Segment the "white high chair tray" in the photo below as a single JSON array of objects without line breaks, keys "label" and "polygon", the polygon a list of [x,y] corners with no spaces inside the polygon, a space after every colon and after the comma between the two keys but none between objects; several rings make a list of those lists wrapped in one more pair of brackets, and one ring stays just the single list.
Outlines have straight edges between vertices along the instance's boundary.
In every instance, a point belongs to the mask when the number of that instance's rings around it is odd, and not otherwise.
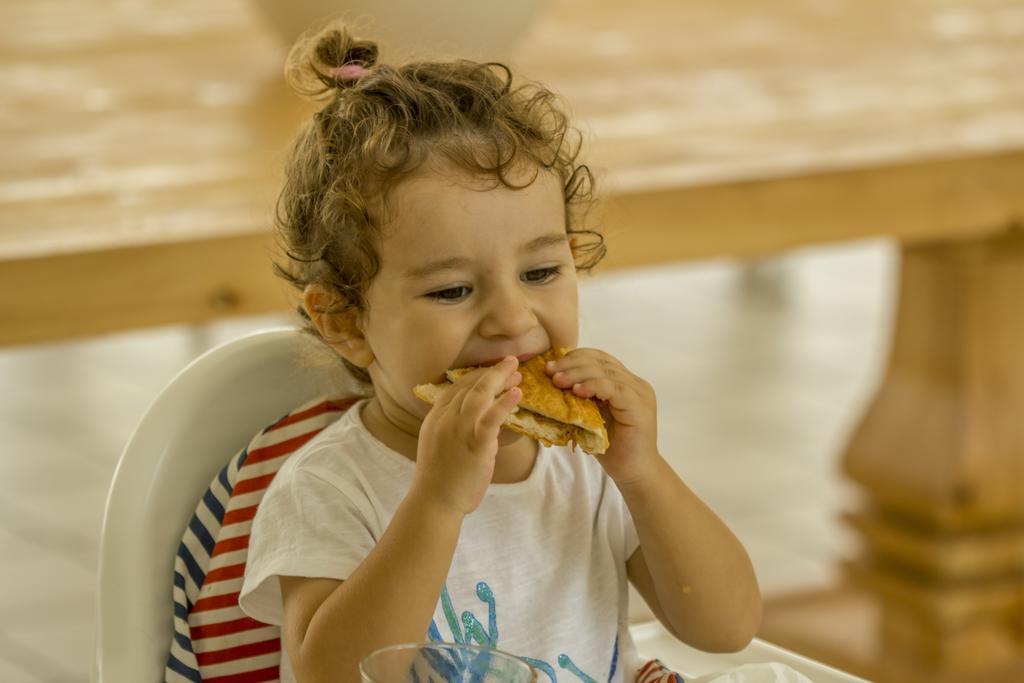
[{"label": "white high chair tray", "polygon": [[685,676],[700,676],[737,667],[745,664],[775,662],[785,664],[808,678],[815,683],[857,683],[865,680],[756,638],[743,650],[733,653],[709,653],[698,650],[681,643],[669,634],[659,622],[654,621],[631,625],[630,630],[641,657],[645,659],[656,658],[671,669]]}]

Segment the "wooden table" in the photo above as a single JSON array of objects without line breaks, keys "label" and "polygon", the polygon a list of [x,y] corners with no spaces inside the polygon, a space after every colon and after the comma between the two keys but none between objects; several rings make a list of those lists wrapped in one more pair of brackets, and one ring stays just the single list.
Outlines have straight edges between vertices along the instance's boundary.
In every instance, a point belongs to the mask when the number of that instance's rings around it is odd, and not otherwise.
[{"label": "wooden table", "polygon": [[559,1],[526,37],[514,63],[564,94],[591,137],[593,167],[608,173],[604,183],[612,198],[611,234],[617,237],[610,265],[632,265],[725,255],[749,255],[818,242],[889,234],[907,243],[945,239],[971,239],[1000,232],[1024,216],[1024,3],[1001,0],[983,2],[915,0],[732,2],[711,3],[652,0],[630,3]]},{"label": "wooden table", "polygon": [[[850,567],[851,582],[873,586],[873,600],[886,606],[885,639],[908,644],[921,623],[936,633],[917,648],[918,660],[948,665],[951,652],[976,651],[948,610],[922,617],[921,595],[900,573],[878,568],[877,558],[925,572],[944,595],[951,580],[983,588],[993,567],[1012,578],[1000,603],[1016,619],[1022,562],[990,548],[973,555],[1004,560],[950,573],[949,549],[978,539],[978,529],[1000,529],[1014,544],[1024,537],[1024,361],[1024,302],[1024,3],[1007,0],[781,0],[775,3],[581,0],[554,0],[507,61],[528,76],[546,82],[566,97],[586,134],[589,160],[607,200],[601,219],[610,243],[605,269],[720,256],[753,257],[808,244],[887,235],[903,243],[906,257],[893,355],[885,380],[844,461],[847,471],[868,490],[871,505],[850,519],[865,536],[866,555]],[[269,226],[285,146],[305,108],[281,82],[282,48],[242,1],[156,0],[62,4],[13,0],[0,5],[0,145],[0,344],[17,344],[284,308],[287,290],[269,274]],[[841,608],[800,601],[798,610],[769,609],[766,636],[827,657],[836,652],[814,638],[822,615]],[[875,649],[842,661],[866,671],[887,656],[875,637]],[[1019,661],[1019,648],[1011,643],[1000,650],[1001,662]]]},{"label": "wooden table", "polygon": [[[606,224],[612,248],[606,268],[725,255],[751,255],[812,243],[887,234],[908,242],[976,238],[997,233],[1024,214],[1024,89],[1020,2],[873,2],[688,3],[648,0],[627,7],[609,0],[553,0],[548,12],[533,26],[510,62],[565,94],[589,136],[590,159],[610,199]],[[0,5],[0,142],[4,149],[0,169],[0,343],[26,343],[163,323],[194,321],[279,308],[284,291],[266,270],[267,233],[284,149],[303,107],[280,82],[283,49],[242,1],[146,0],[131,4],[88,1],[59,6],[31,0],[11,0]]]}]

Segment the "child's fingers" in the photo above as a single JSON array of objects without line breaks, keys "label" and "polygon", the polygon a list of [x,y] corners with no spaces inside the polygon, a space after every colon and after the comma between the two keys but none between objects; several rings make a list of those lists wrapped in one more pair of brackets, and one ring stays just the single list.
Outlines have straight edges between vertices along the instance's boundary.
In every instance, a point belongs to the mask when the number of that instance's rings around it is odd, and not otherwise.
[{"label": "child's fingers", "polygon": [[552,381],[558,388],[569,389],[575,384],[598,378],[609,378],[615,382],[625,385],[632,384],[636,378],[625,370],[617,367],[591,363],[556,372],[552,377]]},{"label": "child's fingers", "polygon": [[588,365],[595,365],[608,366],[621,365],[615,358],[599,350],[584,348],[579,348],[556,360],[548,362],[545,367],[546,372],[550,375],[557,372]]},{"label": "child's fingers", "polygon": [[445,408],[449,405],[455,402],[460,395],[460,385],[453,383],[444,388],[438,396],[434,403],[434,410],[439,411]]},{"label": "child's fingers", "polygon": [[522,398],[522,390],[518,387],[513,387],[503,393],[494,401],[493,405],[484,412],[477,422],[474,436],[479,440],[489,439],[495,436],[505,420]]},{"label": "child's fingers", "polygon": [[507,391],[507,390],[519,385],[522,381],[523,377],[520,371],[516,371],[511,374],[506,380],[502,388],[502,391]]},{"label": "child's fingers", "polygon": [[465,391],[460,408],[460,414],[471,416],[475,419],[487,409],[493,402],[495,397],[504,390],[504,386],[519,365],[516,357],[509,357],[494,366],[487,368],[480,373],[473,384]]},{"label": "child's fingers", "polygon": [[471,388],[484,370],[479,368],[455,380],[446,386],[439,394],[433,405],[433,410],[440,411],[450,406],[454,407],[457,413],[460,411],[465,397],[464,395],[468,388]]},{"label": "child's fingers", "polygon": [[[522,373],[517,370],[506,378],[503,385],[499,388],[498,393],[504,392],[511,388],[520,384],[523,378]],[[463,386],[463,388],[467,390],[473,386],[479,378],[477,375],[476,378]],[[459,382],[462,382],[471,376],[467,375],[459,379]],[[476,373],[484,372],[484,370],[478,370],[473,372]]]},{"label": "child's fingers", "polygon": [[574,383],[569,387],[575,395],[586,398],[596,398],[610,402],[617,407],[624,407],[627,402],[640,398],[640,393],[636,387],[631,384],[621,382],[611,377],[595,377],[583,379]]}]

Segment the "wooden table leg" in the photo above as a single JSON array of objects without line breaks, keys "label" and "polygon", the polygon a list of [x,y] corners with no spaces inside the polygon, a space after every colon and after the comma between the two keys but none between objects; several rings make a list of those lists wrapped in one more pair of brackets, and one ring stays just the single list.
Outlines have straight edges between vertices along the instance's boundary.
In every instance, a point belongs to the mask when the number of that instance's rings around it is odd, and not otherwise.
[{"label": "wooden table leg", "polygon": [[[845,563],[844,585],[834,591],[769,601],[761,636],[878,680],[1024,680],[1024,230],[1015,229],[983,241],[907,246],[903,251],[900,298],[889,365],[879,391],[854,435],[843,460],[844,472],[864,491],[864,505],[844,517],[862,539],[860,557]],[[859,630],[848,638],[823,637],[820,620],[831,613],[835,628]]]}]

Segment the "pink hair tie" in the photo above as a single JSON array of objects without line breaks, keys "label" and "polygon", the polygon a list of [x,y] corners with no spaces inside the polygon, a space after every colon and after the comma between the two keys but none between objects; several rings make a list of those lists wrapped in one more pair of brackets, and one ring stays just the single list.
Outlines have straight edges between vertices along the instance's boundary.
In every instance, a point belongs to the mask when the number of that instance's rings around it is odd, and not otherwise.
[{"label": "pink hair tie", "polygon": [[344,81],[353,80],[357,80],[367,74],[368,70],[362,65],[355,63],[351,63],[341,66],[329,69],[329,75],[336,80]]}]

